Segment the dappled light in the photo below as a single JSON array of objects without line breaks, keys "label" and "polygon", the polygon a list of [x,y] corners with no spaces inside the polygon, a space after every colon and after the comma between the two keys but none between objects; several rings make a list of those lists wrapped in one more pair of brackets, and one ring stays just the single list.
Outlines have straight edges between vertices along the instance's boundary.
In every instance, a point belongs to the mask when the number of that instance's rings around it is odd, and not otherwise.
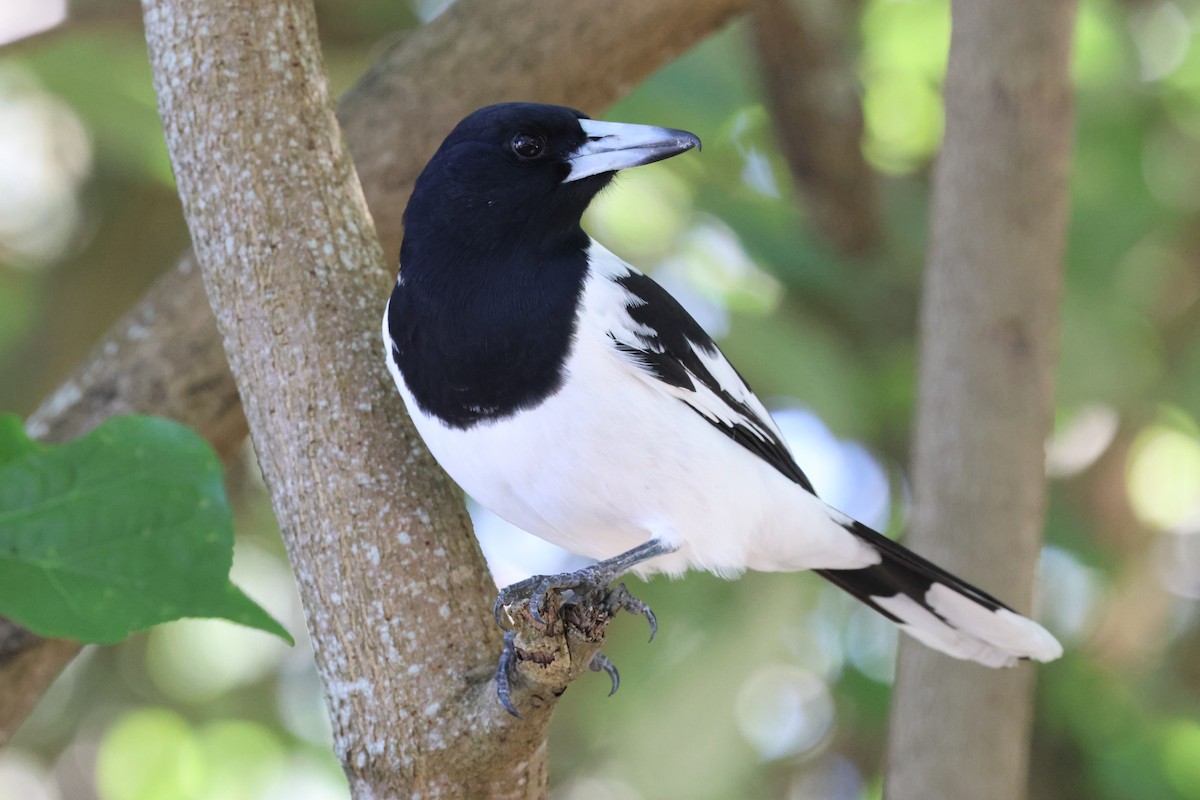
[{"label": "dappled light", "polygon": [[740,686],[735,703],[734,712],[740,733],[757,749],[764,761],[802,754],[813,750],[832,732],[834,711],[832,698],[826,684],[816,676],[793,666],[768,664],[750,675]]},{"label": "dappled light", "polygon": [[1155,425],[1144,430],[1135,441],[1130,458],[1128,486],[1134,509],[1142,521],[1161,530],[1173,529],[1188,533],[1200,531],[1200,442],[1195,435],[1160,425]]},{"label": "dappled light", "polygon": [[12,267],[41,268],[61,259],[75,242],[82,219],[79,195],[83,180],[93,167],[91,145],[82,122],[72,107],[41,87],[34,73],[18,66],[0,67],[0,259]]}]

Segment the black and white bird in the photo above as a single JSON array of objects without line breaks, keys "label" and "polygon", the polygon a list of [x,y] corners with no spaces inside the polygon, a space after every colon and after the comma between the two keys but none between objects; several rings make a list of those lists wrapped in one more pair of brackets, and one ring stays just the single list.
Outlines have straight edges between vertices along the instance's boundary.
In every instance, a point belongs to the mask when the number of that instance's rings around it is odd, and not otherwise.
[{"label": "black and white bird", "polygon": [[[496,609],[527,596],[536,617],[548,590],[602,591],[624,572],[678,574],[695,568],[730,577],[748,569],[770,571],[814,570],[937,651],[992,667],[1009,666],[1021,659],[1052,660],[1063,650],[1042,626],[820,500],[763,405],[703,329],[665,289],[590,238],[581,227],[583,211],[619,170],[662,160],[700,146],[697,136],[680,130],[597,121],[566,107],[509,102],[474,111],[450,133],[418,179],[405,214],[399,276],[383,318],[386,360],[417,429],[441,466],[476,500],[511,524],[600,563],[568,575],[534,577],[501,591]],[[501,697],[509,709],[506,668],[498,673]],[[626,607],[653,614],[628,597]]]}]

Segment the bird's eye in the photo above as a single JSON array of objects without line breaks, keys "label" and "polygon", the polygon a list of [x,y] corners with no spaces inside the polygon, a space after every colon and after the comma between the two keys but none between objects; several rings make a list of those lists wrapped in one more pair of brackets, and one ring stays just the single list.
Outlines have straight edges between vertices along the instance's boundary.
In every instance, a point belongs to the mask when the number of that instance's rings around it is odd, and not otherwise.
[{"label": "bird's eye", "polygon": [[511,147],[514,153],[521,159],[530,160],[540,157],[544,150],[546,142],[544,137],[538,134],[522,133],[516,134],[511,143]]}]

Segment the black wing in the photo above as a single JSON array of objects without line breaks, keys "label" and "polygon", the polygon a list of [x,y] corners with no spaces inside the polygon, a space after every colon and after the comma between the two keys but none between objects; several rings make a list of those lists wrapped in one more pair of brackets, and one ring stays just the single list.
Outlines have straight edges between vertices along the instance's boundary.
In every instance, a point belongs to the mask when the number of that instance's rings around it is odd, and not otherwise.
[{"label": "black wing", "polygon": [[669,293],[650,278],[625,264],[628,271],[610,277],[629,294],[625,310],[631,323],[622,330],[608,332],[617,349],[631,360],[636,367],[666,385],[671,394],[681,400],[718,430],[769,463],[785,476],[815,495],[814,489],[791,455],[777,427],[762,404],[705,331]]}]

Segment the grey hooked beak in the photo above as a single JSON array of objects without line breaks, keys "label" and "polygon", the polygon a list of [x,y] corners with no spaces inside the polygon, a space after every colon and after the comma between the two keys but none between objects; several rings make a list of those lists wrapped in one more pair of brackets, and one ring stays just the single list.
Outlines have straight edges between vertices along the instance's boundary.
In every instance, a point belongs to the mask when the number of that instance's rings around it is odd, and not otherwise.
[{"label": "grey hooked beak", "polygon": [[686,131],[643,125],[607,122],[580,118],[579,123],[588,137],[587,141],[567,157],[571,170],[563,182],[571,182],[590,176],[653,163],[701,146],[700,138]]}]

